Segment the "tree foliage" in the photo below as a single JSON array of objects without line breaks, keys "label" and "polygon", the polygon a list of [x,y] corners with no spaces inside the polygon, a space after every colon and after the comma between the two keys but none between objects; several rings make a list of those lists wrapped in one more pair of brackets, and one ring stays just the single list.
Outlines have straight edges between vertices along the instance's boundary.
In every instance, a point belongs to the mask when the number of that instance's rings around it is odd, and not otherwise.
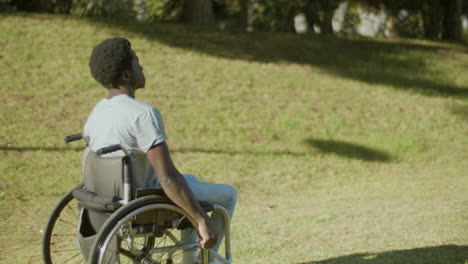
[{"label": "tree foliage", "polygon": [[[462,31],[460,14],[468,14],[468,0],[321,0],[176,0],[11,0],[0,0],[0,11],[16,11],[59,13],[83,16],[134,18],[144,8],[145,18],[149,21],[169,21],[204,26],[222,25],[222,28],[239,28],[259,31],[282,32],[295,32],[294,17],[299,14],[305,14],[309,32],[313,32],[313,27],[319,27],[322,34],[333,34],[332,19],[336,9],[343,1],[348,3],[347,12],[344,17],[343,32],[354,35],[361,20],[359,12],[363,8],[372,12],[383,10],[388,14],[388,26],[400,36],[413,37],[422,37],[432,39],[443,39],[457,41],[461,39]],[[135,7],[137,2],[144,2],[145,7]]]},{"label": "tree foliage", "polygon": [[[447,40],[460,41],[462,29],[460,16],[464,11],[463,6],[468,7],[468,0],[401,0],[397,1],[387,0],[357,0],[361,3],[372,8],[383,8],[387,10],[391,18],[395,20],[396,30],[404,36],[419,37],[423,37],[433,39],[443,39]],[[406,11],[408,15],[402,16],[402,10]]]}]

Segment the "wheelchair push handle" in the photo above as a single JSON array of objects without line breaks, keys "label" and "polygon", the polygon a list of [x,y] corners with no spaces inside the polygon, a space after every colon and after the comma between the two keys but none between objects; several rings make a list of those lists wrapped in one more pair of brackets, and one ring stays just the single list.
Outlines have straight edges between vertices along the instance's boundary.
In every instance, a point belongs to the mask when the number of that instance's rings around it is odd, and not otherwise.
[{"label": "wheelchair push handle", "polygon": [[115,144],[110,146],[104,147],[98,150],[96,153],[101,156],[102,155],[106,154],[120,150],[122,150],[122,148],[120,144]]},{"label": "wheelchair push handle", "polygon": [[73,134],[65,137],[64,139],[66,143],[70,143],[70,142],[83,139],[83,137],[81,133],[76,133],[78,134]]},{"label": "wheelchair push handle", "polygon": [[[120,150],[122,150],[125,154],[125,156],[129,156],[129,151],[121,146],[120,144],[114,144],[100,149],[96,152],[99,156],[103,155]],[[64,139],[66,143],[68,143],[79,140],[83,139],[88,143],[89,143],[88,140],[90,140],[86,137],[84,137],[82,133],[77,133],[65,137]]]}]

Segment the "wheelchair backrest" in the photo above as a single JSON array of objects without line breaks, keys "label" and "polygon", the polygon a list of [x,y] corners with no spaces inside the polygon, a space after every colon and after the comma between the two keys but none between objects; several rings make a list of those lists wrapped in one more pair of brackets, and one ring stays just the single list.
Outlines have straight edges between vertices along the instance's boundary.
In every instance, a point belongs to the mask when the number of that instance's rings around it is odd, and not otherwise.
[{"label": "wheelchair backrest", "polygon": [[95,193],[103,197],[123,199],[123,190],[122,157],[101,157],[95,152],[86,147],[83,156],[83,177],[84,185],[87,190]]}]

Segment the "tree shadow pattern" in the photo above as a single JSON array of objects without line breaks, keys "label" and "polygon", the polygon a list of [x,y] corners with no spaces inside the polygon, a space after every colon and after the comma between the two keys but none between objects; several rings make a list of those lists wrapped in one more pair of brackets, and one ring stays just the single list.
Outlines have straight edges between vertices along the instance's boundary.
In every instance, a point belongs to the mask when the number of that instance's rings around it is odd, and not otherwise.
[{"label": "tree shadow pattern", "polygon": [[261,62],[279,62],[303,64],[318,67],[328,73],[338,76],[361,81],[372,84],[381,84],[388,85],[396,89],[407,90],[430,96],[468,97],[468,85],[454,85],[452,80],[441,81],[442,78],[433,78],[441,73],[434,71],[425,55],[429,53],[434,53],[448,48],[441,46],[433,45],[431,46],[406,42],[386,42],[360,38],[340,38],[333,36],[300,36],[289,34],[257,33],[253,34],[234,32],[211,31],[178,25],[152,24],[132,23],[112,20],[92,19],[96,27],[106,27],[122,29],[129,32],[141,35],[149,40],[156,41],[175,47],[181,48],[219,57]]},{"label": "tree shadow pattern", "polygon": [[342,157],[353,159],[357,159],[365,161],[374,162],[391,162],[393,159],[392,155],[389,154],[384,151],[370,148],[362,145],[342,141],[334,140],[326,140],[309,138],[305,139],[305,143],[318,150],[324,153],[329,154],[335,154]]},{"label": "tree shadow pattern", "polygon": [[[240,150],[219,149],[197,148],[172,148],[171,152],[184,154],[191,153],[213,154],[216,155],[245,155],[243,154],[258,156],[269,156],[267,155],[276,156],[304,156],[309,154],[309,152],[302,152],[270,150],[258,151],[246,150],[238,151]],[[0,145],[0,153],[3,152],[7,153],[8,152],[79,152],[84,150],[86,146],[80,147],[64,147],[42,146],[22,146]]]},{"label": "tree shadow pattern", "polygon": [[85,146],[81,147],[65,147],[45,146],[18,146],[4,145],[0,145],[0,151],[5,152],[35,152],[33,151],[42,152],[60,152],[79,151],[83,151],[85,148]]},{"label": "tree shadow pattern", "polygon": [[361,253],[344,256],[317,261],[303,262],[298,264],[463,264],[468,263],[468,246],[448,245],[439,246],[390,251],[378,253]]}]

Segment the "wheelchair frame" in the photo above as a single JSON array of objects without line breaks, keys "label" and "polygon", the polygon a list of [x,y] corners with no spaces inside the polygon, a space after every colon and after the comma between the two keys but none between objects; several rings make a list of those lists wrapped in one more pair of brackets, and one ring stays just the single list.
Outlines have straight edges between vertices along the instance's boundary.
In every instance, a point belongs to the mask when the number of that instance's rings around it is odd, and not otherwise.
[{"label": "wheelchair frame", "polygon": [[[126,154],[122,159],[122,171],[124,192],[122,200],[116,201],[122,206],[112,213],[97,233],[89,259],[89,264],[98,264],[105,263],[106,259],[104,256],[109,249],[109,245],[121,240],[124,235],[128,236],[127,240],[143,236],[145,240],[143,248],[137,252],[132,252],[132,248],[125,250],[120,248],[115,254],[120,254],[132,257],[132,263],[148,264],[152,263],[157,264],[162,263],[173,264],[172,255],[175,251],[181,251],[199,248],[196,242],[182,245],[168,230],[186,225],[196,226],[196,222],[182,208],[170,203],[161,203],[161,196],[147,195],[132,200],[131,175],[129,168],[129,152],[119,145],[112,145],[99,150],[96,154],[101,155],[121,150]],[[56,206],[50,216],[44,231],[42,244],[43,248],[43,259],[45,264],[78,263],[85,263],[86,261],[77,248],[62,248],[65,244],[69,246],[77,243],[65,240],[56,242],[54,238],[62,238],[60,232],[76,232],[78,225],[78,212],[74,212],[77,221],[73,224],[73,211],[82,209],[97,210],[93,208],[88,208],[72,193],[76,190],[83,190],[83,183],[66,193]],[[224,257],[213,250],[201,249],[199,263],[208,264],[210,259],[214,259],[223,264],[232,264],[230,237],[230,220],[226,209],[218,205],[212,205],[212,210],[223,215],[225,231],[224,244]],[[155,223],[138,226],[134,224],[136,218],[141,214],[156,213],[156,210],[176,212],[181,217],[165,222],[162,226]],[[156,236],[168,235],[174,244],[170,246],[154,247]],[[152,255],[165,251],[169,257],[163,262],[152,259]],[[66,143],[84,138],[80,133],[65,137]],[[66,210],[71,211],[71,219],[61,220]],[[67,227],[59,228],[61,223],[71,224]],[[72,256],[67,255],[68,250],[75,250]],[[57,246],[59,250],[53,250],[50,246]],[[65,256],[56,257],[65,252]],[[128,241],[131,246],[132,241]]]}]

